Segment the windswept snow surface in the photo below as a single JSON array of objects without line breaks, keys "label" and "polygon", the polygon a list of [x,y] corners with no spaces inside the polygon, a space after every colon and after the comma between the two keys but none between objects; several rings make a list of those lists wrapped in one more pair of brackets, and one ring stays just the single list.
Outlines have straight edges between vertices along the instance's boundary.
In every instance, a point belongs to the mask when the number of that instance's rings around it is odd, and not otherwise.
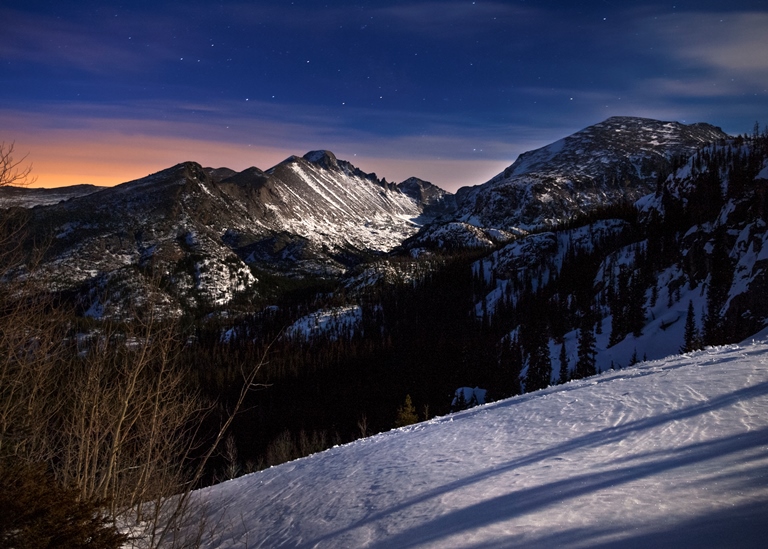
[{"label": "windswept snow surface", "polygon": [[479,407],[356,442],[196,492],[194,500],[205,505],[215,532],[205,540],[205,547],[347,547],[406,548],[413,547],[514,548],[588,547],[641,548],[764,547],[768,538],[768,344],[764,340],[668,358]]}]

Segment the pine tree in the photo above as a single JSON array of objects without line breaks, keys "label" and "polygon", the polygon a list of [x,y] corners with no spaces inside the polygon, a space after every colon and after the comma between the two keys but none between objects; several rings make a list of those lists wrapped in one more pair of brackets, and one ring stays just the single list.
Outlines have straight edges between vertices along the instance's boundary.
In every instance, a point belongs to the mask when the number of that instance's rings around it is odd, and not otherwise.
[{"label": "pine tree", "polygon": [[696,323],[694,308],[692,301],[690,299],[687,314],[684,335],[684,343],[680,350],[681,353],[687,353],[701,348],[699,332]]},{"label": "pine tree", "polygon": [[644,326],[646,313],[645,308],[645,290],[640,277],[636,272],[629,283],[629,298],[627,314],[628,330],[636,337],[640,337]]},{"label": "pine tree", "polygon": [[629,303],[630,285],[629,271],[623,264],[620,268],[616,283],[616,289],[611,295],[609,304],[612,317],[611,328],[611,332],[609,338],[609,347],[618,343],[624,339],[629,331],[628,311],[630,307]]},{"label": "pine tree", "polygon": [[711,264],[707,297],[707,304],[704,325],[704,343],[710,345],[718,345],[726,342],[724,320],[721,313],[727,299],[733,279],[733,269],[724,240],[726,235],[720,234],[715,237],[711,258]]},{"label": "pine tree", "polygon": [[406,394],[404,405],[398,407],[397,416],[395,423],[395,427],[401,427],[417,423],[418,421],[418,416],[412,401],[410,394]]},{"label": "pine tree", "polygon": [[548,342],[548,338],[544,332],[539,330],[534,329],[534,336],[529,354],[528,369],[525,380],[526,393],[548,387],[551,381],[552,368]]},{"label": "pine tree", "polygon": [[501,382],[500,380],[501,391],[507,396],[513,396],[521,394],[520,375],[523,364],[521,347],[517,337],[508,337],[503,340],[501,348],[500,362],[501,372]]},{"label": "pine tree", "polygon": [[574,375],[575,378],[582,378],[591,376],[596,374],[596,341],[593,329],[594,324],[592,320],[591,310],[583,315],[579,332],[578,347],[578,358]]},{"label": "pine tree", "polygon": [[568,382],[569,378],[569,373],[568,362],[565,345],[565,342],[563,342],[560,349],[559,358],[560,366],[558,383],[561,384]]},{"label": "pine tree", "polygon": [[127,535],[120,533],[99,502],[82,498],[78,487],[61,485],[45,468],[42,464],[26,463],[14,457],[2,456],[0,462],[0,546],[23,548],[74,548],[119,549],[127,540]]}]

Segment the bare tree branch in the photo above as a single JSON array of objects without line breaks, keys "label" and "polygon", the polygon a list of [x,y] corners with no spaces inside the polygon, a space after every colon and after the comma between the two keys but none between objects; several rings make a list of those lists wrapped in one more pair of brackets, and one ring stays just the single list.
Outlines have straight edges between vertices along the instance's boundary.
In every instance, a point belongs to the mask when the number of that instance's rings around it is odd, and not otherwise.
[{"label": "bare tree branch", "polygon": [[25,155],[17,160],[14,156],[15,142],[10,143],[0,142],[0,187],[9,186],[27,186],[33,184],[37,178],[31,177],[32,167],[31,163],[24,165],[28,155]]}]

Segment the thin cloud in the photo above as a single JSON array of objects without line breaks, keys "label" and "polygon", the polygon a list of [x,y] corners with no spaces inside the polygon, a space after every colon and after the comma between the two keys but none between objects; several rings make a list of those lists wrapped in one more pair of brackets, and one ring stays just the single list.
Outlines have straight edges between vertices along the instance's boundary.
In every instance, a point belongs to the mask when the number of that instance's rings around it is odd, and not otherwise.
[{"label": "thin cloud", "polygon": [[768,25],[768,13],[752,13],[690,14],[686,15],[686,24],[683,28],[678,27],[669,34],[670,41],[675,45],[677,55],[703,66],[707,66],[729,71],[753,71],[764,75],[768,74],[768,41],[765,36]]},{"label": "thin cloud", "polygon": [[76,23],[71,20],[7,9],[0,9],[0,20],[6,22],[0,42],[0,57],[14,63],[33,63],[49,67],[53,70],[75,70],[98,75],[105,75],[117,73],[144,73],[170,60],[179,60],[180,52],[199,52],[201,46],[196,35],[190,36],[186,33],[175,33],[173,29],[180,26],[178,16],[160,13],[154,14],[150,17],[139,13],[124,13],[111,15],[104,10],[95,14],[87,22],[80,20]]},{"label": "thin cloud", "polygon": [[[664,79],[661,83],[666,83],[666,87],[680,90],[685,95],[692,97],[708,97],[751,92],[758,88],[764,92],[768,84],[768,41],[765,36],[768,25],[768,12],[735,12],[731,13],[688,13],[645,20],[642,24],[650,30],[664,47],[664,51],[680,63],[681,84],[675,87],[671,78]],[[698,76],[690,77],[690,71],[699,71]]]},{"label": "thin cloud", "polygon": [[96,32],[85,32],[80,26],[52,18],[45,18],[8,10],[1,10],[0,17],[6,22],[3,32],[4,36],[0,41],[0,57],[16,63],[30,62],[66,68],[72,68],[93,72],[108,72],[118,66],[122,69],[140,68],[145,61],[140,54],[129,49],[115,46],[109,41],[101,39]]},{"label": "thin cloud", "polygon": [[694,78],[653,78],[645,81],[642,86],[647,93],[659,96],[669,96],[681,98],[716,98],[735,97],[743,94],[746,88],[753,88],[752,84],[737,80],[724,77]]},{"label": "thin cloud", "polygon": [[[493,21],[524,24],[540,13],[532,9],[495,2],[475,2],[470,1],[447,1],[415,2],[400,5],[368,8],[361,5],[318,5],[310,8],[286,5],[268,6],[243,3],[234,3],[212,12],[208,6],[188,6],[183,8],[221,22],[233,22],[246,26],[266,26],[277,25],[283,28],[311,28],[313,33],[350,27],[357,30],[365,31],[371,28],[386,28],[391,32],[403,31],[434,34],[452,31],[454,35],[477,31],[479,27],[486,28]],[[451,35],[441,34],[440,38],[451,39]]]}]

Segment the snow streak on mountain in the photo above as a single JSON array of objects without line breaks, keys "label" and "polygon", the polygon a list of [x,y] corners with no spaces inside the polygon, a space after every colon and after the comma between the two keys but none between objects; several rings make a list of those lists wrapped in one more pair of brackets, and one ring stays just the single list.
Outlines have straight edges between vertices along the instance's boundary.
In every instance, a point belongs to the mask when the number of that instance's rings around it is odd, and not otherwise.
[{"label": "snow streak on mountain", "polygon": [[706,350],[640,365],[499,402],[369,438],[196,492],[193,501],[201,506],[213,531],[204,540],[204,548],[267,547],[402,547],[521,548],[762,547],[768,530],[768,343],[763,341]]},{"label": "snow streak on mountain", "polygon": [[[256,174],[251,178],[234,176],[223,181],[222,185],[228,194],[238,200],[234,203],[244,209],[243,222],[238,226],[230,228],[232,232],[249,234],[254,229],[249,225],[254,220],[269,231],[280,231],[301,237],[319,248],[323,246],[340,250],[346,247],[361,250],[389,251],[420,228],[419,218],[424,212],[425,206],[423,202],[399,190],[397,186],[376,179],[375,175],[365,174],[347,162],[339,161],[329,151],[312,151],[302,158],[292,157],[264,173]],[[258,192],[260,200],[246,200],[249,193]],[[256,203],[263,209],[254,217],[253,207]]]}]

